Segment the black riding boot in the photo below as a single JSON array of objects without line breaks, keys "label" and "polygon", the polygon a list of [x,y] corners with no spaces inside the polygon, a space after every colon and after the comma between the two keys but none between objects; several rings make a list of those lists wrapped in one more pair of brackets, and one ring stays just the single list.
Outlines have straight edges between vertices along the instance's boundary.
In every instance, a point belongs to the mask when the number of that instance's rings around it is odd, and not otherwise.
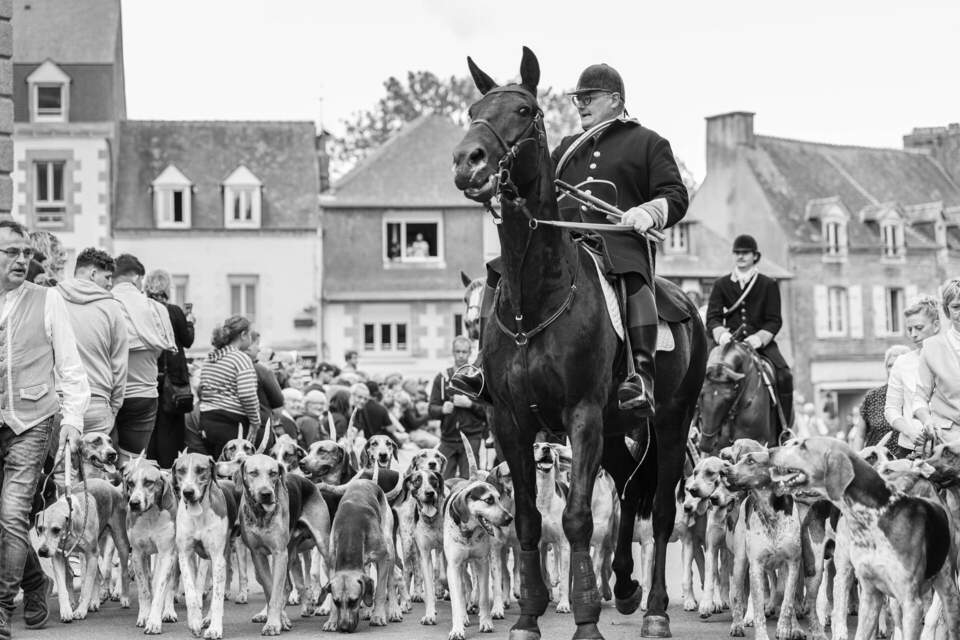
[{"label": "black riding boot", "polygon": [[[455,371],[448,382],[446,390],[448,394],[461,394],[475,401],[490,403],[491,399],[487,391],[484,374],[482,367],[482,359],[479,353],[475,364],[464,365]],[[485,287],[481,301],[481,305],[479,325],[479,347],[482,351],[484,327],[492,312],[495,287],[488,281]]]},{"label": "black riding boot", "polygon": [[786,428],[791,428],[793,423],[793,378],[790,368],[776,369],[776,372],[778,397],[784,417],[786,421]]},{"label": "black riding boot", "polygon": [[632,327],[629,330],[632,352],[636,368],[635,372],[628,376],[618,388],[618,396],[620,410],[636,410],[646,417],[652,416],[655,410],[654,395],[655,365],[655,358],[658,328],[656,324]]}]

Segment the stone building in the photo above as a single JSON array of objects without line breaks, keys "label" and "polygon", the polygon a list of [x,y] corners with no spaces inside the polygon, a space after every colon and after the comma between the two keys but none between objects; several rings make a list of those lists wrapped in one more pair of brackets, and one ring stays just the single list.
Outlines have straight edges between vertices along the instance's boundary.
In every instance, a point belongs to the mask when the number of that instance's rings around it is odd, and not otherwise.
[{"label": "stone building", "polygon": [[754,133],[754,113],[734,112],[707,118],[707,174],[687,216],[692,222],[707,225],[729,238],[746,231],[757,237],[765,257],[787,268],[795,277],[783,288],[784,314],[791,335],[781,343],[793,364],[797,391],[843,416],[860,401],[863,391],[883,383],[882,355],[887,347],[904,341],[902,312],[908,301],[921,293],[935,293],[960,245],[957,224],[960,211],[960,185],[935,155],[926,151],[871,148],[786,139]]}]

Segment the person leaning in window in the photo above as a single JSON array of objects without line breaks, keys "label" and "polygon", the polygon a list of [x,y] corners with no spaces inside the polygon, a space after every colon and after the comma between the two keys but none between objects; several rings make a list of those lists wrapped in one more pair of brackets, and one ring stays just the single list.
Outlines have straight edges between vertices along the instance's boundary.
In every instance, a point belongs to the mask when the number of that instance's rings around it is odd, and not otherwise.
[{"label": "person leaning in window", "polygon": [[960,279],[951,279],[942,287],[942,307],[951,325],[947,331],[930,337],[924,341],[919,360],[917,389],[918,401],[914,415],[923,425],[925,439],[934,443],[960,440]]},{"label": "person leaning in window", "polygon": [[889,370],[886,398],[884,408],[884,417],[897,434],[896,440],[889,442],[887,448],[895,458],[904,458],[925,442],[923,424],[914,417],[918,404],[917,388],[920,354],[925,340],[940,332],[939,303],[931,296],[925,296],[907,306],[904,312],[906,332],[912,344],[912,349],[896,358]]},{"label": "person leaning in window", "polygon": [[208,356],[201,371],[199,394],[200,400],[199,404],[200,414],[199,425],[206,447],[206,453],[218,460],[224,446],[228,441],[237,437],[238,423],[243,425],[244,436],[249,438],[260,429],[260,408],[257,390],[257,377],[251,358],[244,352],[251,342],[251,323],[243,316],[236,315],[230,317],[213,332],[212,344],[215,349]]},{"label": "person leaning in window", "polygon": [[0,562],[0,640],[11,638],[10,617],[18,589],[24,589],[24,617],[28,628],[41,628],[47,621],[46,579],[27,536],[34,497],[53,435],[56,414],[62,413],[58,451],[67,446],[74,449],[82,431],[90,390],[87,376],[76,346],[76,340],[63,297],[56,290],[25,282],[33,252],[25,227],[11,220],[0,220],[0,382]]}]

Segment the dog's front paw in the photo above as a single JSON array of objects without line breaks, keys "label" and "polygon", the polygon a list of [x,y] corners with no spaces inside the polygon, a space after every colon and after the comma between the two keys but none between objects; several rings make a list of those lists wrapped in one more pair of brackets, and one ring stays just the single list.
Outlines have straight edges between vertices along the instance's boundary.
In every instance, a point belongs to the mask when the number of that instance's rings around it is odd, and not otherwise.
[{"label": "dog's front paw", "polygon": [[413,602],[417,603],[421,603],[425,600],[423,600],[423,596],[420,592],[415,592],[410,595],[410,601]]},{"label": "dog's front paw", "polygon": [[691,596],[685,596],[683,602],[683,607],[684,611],[696,611],[698,608],[698,604],[696,600]]},{"label": "dog's front paw", "polygon": [[251,618],[251,622],[256,623],[266,623],[268,616],[268,611],[266,606],[263,609]]},{"label": "dog's front paw", "polygon": [[388,612],[388,621],[392,623],[403,622],[403,611],[398,607]]},{"label": "dog's front paw", "polygon": [[744,637],[745,635],[744,625],[741,623],[732,623],[730,629],[729,635],[732,637]]},{"label": "dog's front paw", "polygon": [[66,624],[70,624],[73,620],[73,613],[69,610],[61,611],[60,616],[60,622]]},{"label": "dog's front paw", "polygon": [[321,626],[321,630],[325,632],[337,632],[337,621],[327,621]]},{"label": "dog's front paw", "polygon": [[324,617],[329,616],[331,612],[331,607],[325,603],[319,607],[316,611],[316,616]]},{"label": "dog's front paw", "polygon": [[148,635],[156,635],[161,633],[162,629],[162,625],[160,621],[149,620],[149,618],[144,626],[144,633]]},{"label": "dog's front paw", "polygon": [[178,622],[178,615],[172,607],[164,610],[162,614],[162,622],[167,623],[174,623]]},{"label": "dog's front paw", "polygon": [[420,624],[427,626],[433,626],[437,624],[436,617],[436,613],[432,614],[427,614],[420,618]]},{"label": "dog's front paw", "polygon": [[379,614],[371,614],[369,622],[370,626],[386,626],[387,623],[385,615],[377,613]]},{"label": "dog's front paw", "polygon": [[571,612],[571,608],[570,604],[568,600],[565,600],[558,603],[555,609],[557,613],[563,614],[567,614]]},{"label": "dog's front paw", "polygon": [[97,598],[93,598],[88,605],[87,610],[89,612],[96,612],[100,610],[101,605],[101,601]]},{"label": "dog's front paw", "polygon": [[120,606],[122,609],[126,609],[130,608],[130,601],[129,597],[124,595],[120,597],[119,602],[120,602]]},{"label": "dog's front paw", "polygon": [[138,628],[144,628],[147,623],[147,617],[145,612],[137,616],[137,621],[135,626]]},{"label": "dog's front paw", "polygon": [[287,614],[284,610],[281,610],[280,615],[280,622],[282,631],[287,631],[291,630],[293,626],[291,621]]},{"label": "dog's front paw", "polygon": [[203,632],[203,628],[202,621],[198,621],[190,622],[188,619],[188,628],[194,637],[198,638],[202,636]]},{"label": "dog's front paw", "polygon": [[806,640],[806,635],[805,633],[799,624],[787,624],[778,624],[776,635],[777,640]]},{"label": "dog's front paw", "polygon": [[221,640],[223,635],[222,625],[219,624],[215,625],[210,625],[204,632],[203,637],[207,640]]},{"label": "dog's front paw", "polygon": [[497,620],[501,620],[505,618],[505,612],[504,610],[505,606],[503,602],[494,604],[491,608],[491,615],[492,619]]},{"label": "dog's front paw", "polygon": [[277,622],[275,623],[268,623],[263,626],[261,631],[261,635],[266,636],[276,636],[280,635],[281,631],[281,625]]},{"label": "dog's front paw", "polygon": [[462,629],[452,629],[448,635],[448,640],[465,640],[465,631]]},{"label": "dog's front paw", "polygon": [[300,617],[307,618],[312,617],[316,614],[316,610],[315,606],[311,604],[307,601],[302,605],[300,613]]},{"label": "dog's front paw", "polygon": [[248,589],[240,589],[236,594],[233,600],[236,604],[248,604]]},{"label": "dog's front paw", "polygon": [[87,618],[88,612],[88,608],[79,608],[73,612],[73,620],[83,620]]},{"label": "dog's front paw", "polygon": [[287,604],[291,606],[296,606],[300,604],[300,596],[298,591],[292,590],[288,597]]},{"label": "dog's front paw", "polygon": [[701,619],[706,619],[710,617],[713,612],[713,608],[710,603],[704,601],[700,601],[698,608],[698,614]]}]

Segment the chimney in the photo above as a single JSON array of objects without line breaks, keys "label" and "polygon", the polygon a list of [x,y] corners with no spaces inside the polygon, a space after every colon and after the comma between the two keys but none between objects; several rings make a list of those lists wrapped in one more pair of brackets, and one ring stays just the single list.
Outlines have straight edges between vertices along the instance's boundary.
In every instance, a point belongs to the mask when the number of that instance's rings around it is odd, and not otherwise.
[{"label": "chimney", "polygon": [[721,169],[733,161],[738,147],[742,145],[753,148],[754,142],[754,128],[753,124],[754,112],[737,111],[706,117],[707,129],[706,157],[707,163],[706,170],[708,175],[716,169]]},{"label": "chimney", "polygon": [[330,188],[330,176],[329,171],[330,159],[327,147],[327,143],[330,137],[330,133],[321,128],[319,134],[315,138],[315,149],[318,161],[318,172],[319,190],[322,194]]},{"label": "chimney", "polygon": [[960,123],[951,123],[945,127],[915,127],[911,133],[903,136],[904,149],[922,151],[930,155],[939,162],[954,181],[960,183]]}]

